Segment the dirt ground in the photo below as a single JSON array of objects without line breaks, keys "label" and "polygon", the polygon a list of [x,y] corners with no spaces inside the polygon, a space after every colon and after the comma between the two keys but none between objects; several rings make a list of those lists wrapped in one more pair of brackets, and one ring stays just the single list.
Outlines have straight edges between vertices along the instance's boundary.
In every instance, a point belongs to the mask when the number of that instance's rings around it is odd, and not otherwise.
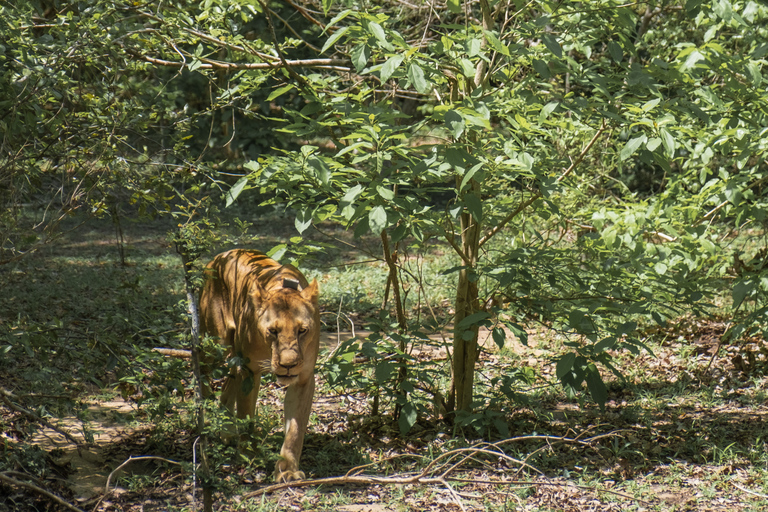
[{"label": "dirt ground", "polygon": [[[488,336],[481,336],[486,346],[478,363],[479,386],[494,386],[493,376],[513,368],[530,367],[537,383],[521,390],[520,400],[478,412],[492,419],[499,413],[511,434],[505,438],[496,431],[461,430],[434,414],[424,414],[407,435],[401,435],[390,411],[372,417],[372,397],[360,392],[344,392],[327,385],[321,372],[302,461],[309,480],[290,488],[270,488],[271,465],[281,438],[279,419],[263,429],[264,450],[246,462],[221,465],[224,489],[215,496],[215,510],[470,511],[753,511],[767,506],[768,412],[765,397],[768,347],[762,339],[747,339],[728,345],[720,344],[726,323],[720,319],[683,319],[666,329],[647,333],[655,351],[628,358],[617,355],[627,382],[608,379],[609,399],[604,412],[588,400],[568,398],[554,384],[555,334],[539,328],[530,330],[528,347],[513,340],[501,354]],[[0,400],[0,454],[7,465],[0,467],[0,511],[75,510],[99,512],[140,512],[199,509],[202,494],[194,474],[199,454],[193,434],[168,411],[156,422],[129,392],[101,394],[106,381],[64,383],[78,393],[78,414],[51,414],[38,404],[52,390],[29,389],[23,375],[35,375],[43,352],[25,353],[18,340],[48,332],[30,330],[32,324],[13,323],[20,310],[38,307],[65,315],[64,305],[81,308],[70,324],[52,326],[75,344],[81,333],[90,348],[104,342],[87,330],[100,297],[81,291],[62,299],[52,295],[50,305],[41,298],[65,278],[43,258],[29,267],[52,272],[51,280],[40,279],[40,296],[25,297],[19,290],[21,278],[31,275],[25,268],[0,274],[8,299],[0,298],[0,327],[7,338],[0,343],[15,359],[0,372],[0,389],[9,393]],[[90,265],[106,269],[114,264],[102,260],[110,245],[80,240],[59,248],[55,254],[91,250]],[[45,364],[62,367],[53,379],[82,378],[77,358],[59,351]],[[159,240],[157,233],[136,237],[131,246],[158,255],[168,250]],[[268,382],[263,388],[261,402],[268,411],[279,411],[283,393]],[[413,357],[445,362],[446,349],[432,346],[415,349]],[[324,344],[331,351],[352,333],[328,330]],[[140,286],[142,281],[122,278],[125,290]]]}]

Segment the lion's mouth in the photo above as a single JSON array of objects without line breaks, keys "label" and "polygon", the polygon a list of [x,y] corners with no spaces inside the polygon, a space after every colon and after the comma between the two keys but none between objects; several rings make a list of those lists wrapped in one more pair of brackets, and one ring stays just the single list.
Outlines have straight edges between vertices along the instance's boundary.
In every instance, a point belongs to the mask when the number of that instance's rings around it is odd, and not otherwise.
[{"label": "lion's mouth", "polygon": [[278,384],[282,387],[286,387],[294,382],[298,376],[296,375],[291,375],[285,374],[287,375],[276,375],[276,380]]}]

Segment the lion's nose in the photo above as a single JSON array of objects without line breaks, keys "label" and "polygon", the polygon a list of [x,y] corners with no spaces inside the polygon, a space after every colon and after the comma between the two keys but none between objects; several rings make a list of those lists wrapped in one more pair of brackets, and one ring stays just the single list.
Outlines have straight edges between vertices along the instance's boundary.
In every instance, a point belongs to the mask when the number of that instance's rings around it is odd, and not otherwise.
[{"label": "lion's nose", "polygon": [[280,354],[279,363],[280,367],[289,370],[299,365],[300,361],[300,357],[296,352],[292,351],[288,351]]}]

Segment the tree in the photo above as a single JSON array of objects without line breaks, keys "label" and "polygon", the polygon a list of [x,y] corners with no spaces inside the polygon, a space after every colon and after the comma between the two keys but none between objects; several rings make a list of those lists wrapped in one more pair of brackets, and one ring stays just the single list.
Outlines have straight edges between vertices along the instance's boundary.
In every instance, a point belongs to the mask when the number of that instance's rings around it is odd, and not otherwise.
[{"label": "tree", "polygon": [[[400,332],[410,329],[404,305],[408,280],[402,249],[424,250],[437,240],[454,250],[456,285],[451,388],[443,405],[449,411],[472,412],[478,328],[487,325],[500,345],[509,331],[525,341],[524,323],[541,322],[566,336],[571,349],[557,361],[557,376],[571,394],[585,386],[599,404],[607,398],[599,367],[611,368],[613,349],[642,349],[641,325],[665,322],[705,303],[714,280],[733,280],[733,336],[763,328],[767,285],[759,247],[743,258],[731,235],[748,227],[765,234],[763,187],[766,176],[765,8],[761,3],[690,0],[684,3],[628,4],[611,0],[592,2],[446,1],[447,9],[345,1],[241,3],[211,0],[183,8],[162,4],[155,12],[131,3],[81,3],[52,12],[31,1],[1,12],[8,43],[3,54],[3,101],[15,107],[6,116],[2,163],[7,205],[38,191],[51,198],[51,169],[68,185],[78,183],[97,210],[122,198],[160,213],[178,182],[199,195],[225,187],[217,169],[239,168],[242,175],[223,197],[227,205],[245,193],[294,209],[299,232],[322,220],[338,221],[360,236],[370,233],[382,241]],[[249,145],[247,130],[261,124],[278,134],[270,144]],[[401,372],[396,379],[401,399],[414,389]],[[19,252],[19,241],[3,245]],[[406,424],[416,419],[411,407]]]}]

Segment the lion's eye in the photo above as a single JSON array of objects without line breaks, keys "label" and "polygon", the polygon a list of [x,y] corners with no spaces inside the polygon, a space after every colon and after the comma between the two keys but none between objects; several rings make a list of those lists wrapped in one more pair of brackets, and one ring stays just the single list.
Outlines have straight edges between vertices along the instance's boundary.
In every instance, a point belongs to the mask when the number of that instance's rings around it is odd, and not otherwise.
[{"label": "lion's eye", "polygon": [[298,329],[298,333],[301,334],[303,334],[307,332],[308,329],[305,327],[301,327]]},{"label": "lion's eye", "polygon": [[270,328],[269,327],[268,332],[273,335],[277,335],[278,334],[278,330],[275,328]]}]

